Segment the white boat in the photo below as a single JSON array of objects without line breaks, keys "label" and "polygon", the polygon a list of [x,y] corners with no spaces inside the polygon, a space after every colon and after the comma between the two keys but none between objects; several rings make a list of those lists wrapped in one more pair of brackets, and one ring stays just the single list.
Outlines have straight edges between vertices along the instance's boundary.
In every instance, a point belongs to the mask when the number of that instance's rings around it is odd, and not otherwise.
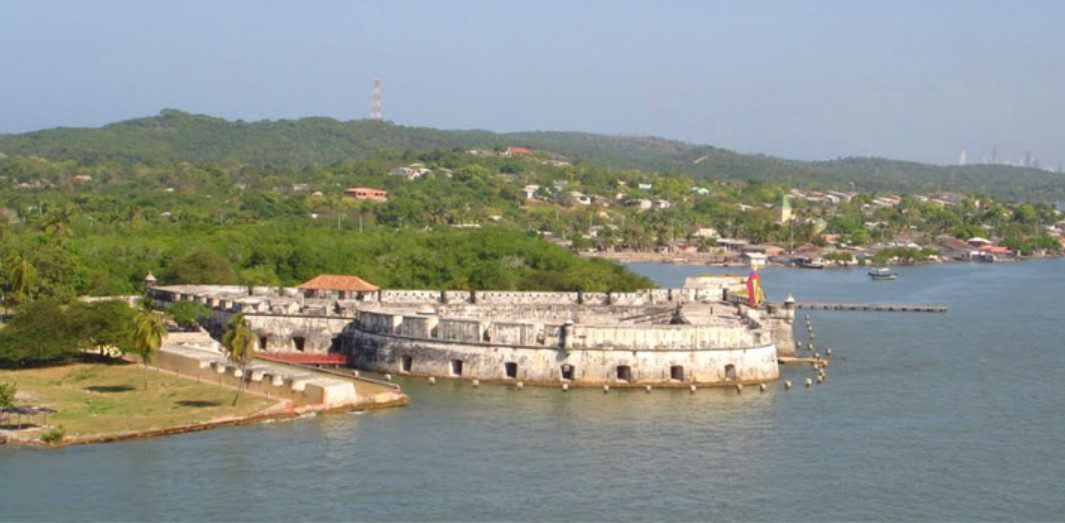
[{"label": "white boat", "polygon": [[868,272],[868,274],[872,280],[895,280],[897,277],[897,273],[890,268],[886,267],[876,268]]}]

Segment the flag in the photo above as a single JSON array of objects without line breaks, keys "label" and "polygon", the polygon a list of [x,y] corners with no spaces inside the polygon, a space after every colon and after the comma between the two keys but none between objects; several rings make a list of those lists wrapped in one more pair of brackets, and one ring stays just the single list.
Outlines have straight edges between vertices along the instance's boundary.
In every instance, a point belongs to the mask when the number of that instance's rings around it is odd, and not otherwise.
[{"label": "flag", "polygon": [[755,307],[764,300],[759,282],[759,276],[756,271],[752,271],[746,281],[749,307]]}]

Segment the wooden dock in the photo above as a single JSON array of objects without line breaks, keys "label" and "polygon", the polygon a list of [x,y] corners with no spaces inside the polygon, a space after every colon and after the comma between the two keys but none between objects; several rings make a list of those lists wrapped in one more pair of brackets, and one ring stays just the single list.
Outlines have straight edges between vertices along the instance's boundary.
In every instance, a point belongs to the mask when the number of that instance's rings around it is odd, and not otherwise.
[{"label": "wooden dock", "polygon": [[815,310],[844,311],[898,312],[948,313],[948,307],[939,305],[889,304],[857,303],[837,303],[815,302],[795,302],[795,309]]}]

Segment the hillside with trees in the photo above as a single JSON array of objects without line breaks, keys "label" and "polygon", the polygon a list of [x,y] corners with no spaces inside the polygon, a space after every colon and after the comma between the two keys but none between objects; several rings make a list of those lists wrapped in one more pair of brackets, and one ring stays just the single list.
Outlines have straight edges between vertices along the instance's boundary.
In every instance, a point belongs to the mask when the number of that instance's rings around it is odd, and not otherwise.
[{"label": "hillside with trees", "polygon": [[60,128],[0,137],[0,153],[45,157],[52,160],[97,161],[105,160],[129,163],[206,162],[239,165],[311,168],[362,160],[384,153],[406,152],[411,154],[479,148],[490,149],[516,145],[533,148],[576,162],[586,162],[613,169],[635,169],[680,174],[698,180],[751,180],[808,188],[827,188],[916,193],[948,189],[963,192],[979,192],[1010,200],[1052,201],[1065,199],[1065,174],[1001,165],[941,166],[875,158],[849,158],[827,161],[807,162],[738,153],[724,149],[659,138],[568,132],[536,132],[496,133],[478,130],[461,131],[411,127],[360,120],[344,122],[329,118],[305,118],[294,120],[232,121],[168,109],[155,116],[118,122],[99,128]]}]

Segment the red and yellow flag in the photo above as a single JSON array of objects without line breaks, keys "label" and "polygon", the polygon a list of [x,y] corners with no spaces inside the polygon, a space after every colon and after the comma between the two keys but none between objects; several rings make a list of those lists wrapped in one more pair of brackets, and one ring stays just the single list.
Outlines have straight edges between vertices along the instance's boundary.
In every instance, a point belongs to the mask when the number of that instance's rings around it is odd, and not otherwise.
[{"label": "red and yellow flag", "polygon": [[764,301],[764,296],[760,287],[758,271],[752,271],[746,281],[749,307],[755,307]]}]

